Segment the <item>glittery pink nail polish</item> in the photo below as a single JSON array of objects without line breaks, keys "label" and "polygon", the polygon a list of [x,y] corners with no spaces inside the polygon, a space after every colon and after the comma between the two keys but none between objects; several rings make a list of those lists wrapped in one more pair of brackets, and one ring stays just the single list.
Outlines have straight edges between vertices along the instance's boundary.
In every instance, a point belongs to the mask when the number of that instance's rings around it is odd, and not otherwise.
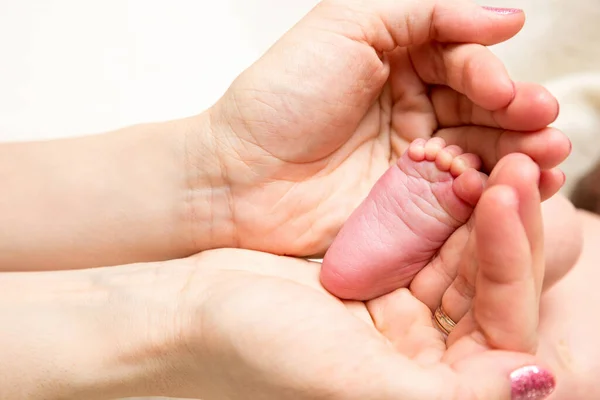
[{"label": "glittery pink nail polish", "polygon": [[511,395],[511,400],[541,400],[545,399],[554,391],[555,385],[555,380],[553,375],[546,370],[535,366],[526,366],[513,372],[510,376],[512,388]]},{"label": "glittery pink nail polish", "polygon": [[522,9],[514,8],[505,8],[493,7],[483,6],[482,8],[495,13],[503,15],[509,15],[513,14],[522,13],[523,11]]}]

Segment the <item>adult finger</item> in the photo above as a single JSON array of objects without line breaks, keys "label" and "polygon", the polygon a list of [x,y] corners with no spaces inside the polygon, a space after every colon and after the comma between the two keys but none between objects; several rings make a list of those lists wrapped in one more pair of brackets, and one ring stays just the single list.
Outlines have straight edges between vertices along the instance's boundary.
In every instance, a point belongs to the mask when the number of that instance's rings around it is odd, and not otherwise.
[{"label": "adult finger", "polygon": [[566,176],[563,171],[559,168],[551,168],[553,169],[545,170],[541,171],[540,180],[539,184],[541,199],[546,200],[557,194],[564,185],[566,181]]},{"label": "adult finger", "polygon": [[[415,365],[428,366],[424,368],[409,368],[405,371],[398,370],[399,364],[394,367],[404,377],[399,381],[411,383],[400,397],[423,398],[441,398],[449,400],[478,399],[504,399],[509,400],[532,399],[541,400],[554,389],[554,377],[546,370],[536,366],[538,360],[531,354],[491,350],[486,345],[467,340],[454,345],[446,353],[446,347],[439,332],[433,327],[430,310],[422,303],[412,296],[407,289],[400,289],[396,291],[367,303],[372,318],[377,328],[388,340],[396,351],[410,358]],[[380,360],[389,358],[382,354]],[[388,370],[380,367],[380,371]]]},{"label": "adult finger", "polygon": [[462,398],[521,400],[544,400],[554,392],[556,381],[550,370],[541,365],[536,358],[520,353],[497,351],[484,351],[469,357],[462,357],[452,365],[453,370],[457,372],[463,382],[462,386],[471,388],[470,397],[464,394]]},{"label": "adult finger", "polygon": [[417,45],[430,40],[451,43],[477,43],[485,45],[497,44],[514,36],[523,27],[525,20],[524,12],[518,9],[507,9],[503,10],[486,8],[467,0],[446,1],[442,0],[411,0],[405,1],[383,0],[356,0],[352,1],[326,0],[314,9],[312,17],[321,18],[325,28],[338,32],[349,38],[368,43],[380,52],[390,51],[397,46]]},{"label": "adult finger", "polygon": [[487,172],[491,171],[501,158],[512,153],[523,153],[530,157],[543,169],[549,169],[557,166],[568,157],[571,150],[571,143],[565,134],[553,128],[547,128],[534,132],[522,132],[474,126],[467,126],[463,127],[441,129],[436,135],[442,137],[449,144],[454,144],[460,146],[466,152],[474,153],[480,156]]},{"label": "adult finger", "polygon": [[[489,189],[499,185],[513,188],[519,202],[518,213],[521,221],[515,228],[523,227],[526,235],[525,242],[530,244],[530,251],[534,260],[541,260],[544,256],[543,236],[541,219],[540,198],[537,188],[537,183],[540,177],[539,168],[526,156],[519,154],[514,154],[504,158],[496,167],[487,182]],[[491,218],[487,215],[492,212],[484,209],[486,205],[478,206],[475,216],[475,226],[464,253],[458,264],[458,275],[443,296],[442,305],[448,316],[455,321],[460,321],[463,317],[472,307],[472,300],[479,288],[477,287],[480,270],[478,253],[482,247],[487,251],[487,243],[480,243],[480,236],[482,229],[476,218]],[[539,262],[529,269],[533,272],[533,282],[537,295],[540,295],[543,279],[543,264]],[[490,245],[495,246],[495,242]]]},{"label": "adult finger", "polygon": [[[465,0],[446,1],[438,0],[419,1],[413,0],[402,2],[387,0],[372,1],[360,0],[345,2],[331,0],[322,2],[300,25],[300,29],[305,26],[304,35],[309,30],[319,32],[334,32],[353,41],[370,45],[380,55],[391,52],[397,47],[418,46],[410,56],[416,61],[415,69],[428,80],[448,84],[471,98],[478,104],[486,108],[495,109],[507,106],[514,96],[513,85],[501,62],[483,46],[455,46],[455,43],[473,43],[481,45],[490,45],[504,41],[513,36],[523,27],[524,15],[519,9],[502,13],[487,9]],[[467,78],[461,82],[461,73]],[[452,43],[448,47],[442,43]]]},{"label": "adult finger", "polygon": [[430,42],[420,46],[411,47],[409,51],[412,64],[419,77],[425,82],[430,84],[445,85],[464,95],[479,107],[488,110],[497,110],[505,108],[510,105],[515,96],[515,88],[501,60],[486,47],[478,44],[444,44],[436,42]]},{"label": "adult finger", "polygon": [[571,141],[561,132],[552,128],[548,128],[535,132],[528,133],[473,126],[443,129],[439,131],[437,135],[445,139],[448,144],[454,144],[460,146],[467,152],[475,153],[481,157],[485,171],[490,172],[499,160],[508,154],[521,153],[530,157],[543,169],[539,184],[542,199],[545,200],[555,194],[562,186],[565,180],[564,176],[558,169],[552,169],[565,160],[571,150]]},{"label": "adult finger", "polygon": [[[428,41],[477,43],[487,45],[501,42],[515,35],[523,27],[524,15],[520,10],[505,12],[490,11],[466,0],[354,0],[348,1],[324,0],[285,35],[256,63],[237,79],[227,94],[217,107],[228,121],[245,120],[239,112],[256,106],[256,93],[264,93],[264,119],[277,114],[277,108],[272,105],[281,103],[277,94],[286,93],[285,107],[291,117],[281,120],[290,131],[297,131],[297,136],[303,139],[317,128],[335,126],[335,133],[311,140],[312,154],[333,145],[341,145],[354,132],[390,77],[390,69],[386,55],[399,47],[422,44]],[[498,74],[493,85],[506,105],[513,96],[511,81],[506,74]],[[312,123],[290,124],[295,119]],[[239,104],[232,111],[228,104]],[[277,125],[269,128],[277,130]]]},{"label": "adult finger", "polygon": [[512,154],[504,158],[504,162],[500,167],[493,171],[488,181],[488,185],[505,185],[514,189],[518,199],[518,213],[530,247],[533,263],[530,269],[533,274],[535,289],[539,299],[541,293],[544,276],[544,234],[542,218],[540,193],[536,190],[541,176],[539,167],[528,157],[522,154]]},{"label": "adult finger", "polygon": [[[475,222],[475,230],[477,245],[478,274],[476,280],[476,291],[471,315],[477,327],[477,332],[482,332],[486,342],[493,348],[534,353],[537,347],[537,331],[539,307],[539,299],[535,276],[539,265],[539,260],[535,260],[531,251],[526,229],[518,212],[522,204],[515,190],[508,186],[499,185],[491,188],[485,193],[481,200]],[[460,337],[460,331],[451,333]]]},{"label": "adult finger", "polygon": [[[433,260],[421,271],[417,274],[411,283],[410,290],[416,297],[433,311],[442,303],[449,317],[457,321],[461,319],[472,306],[472,300],[475,293],[475,281],[477,274],[477,267],[474,255],[476,243],[475,237],[472,233],[474,219],[472,218],[467,224],[455,232],[447,241]],[[528,196],[528,187],[538,179],[535,166],[528,164],[523,170],[519,163],[510,168],[498,168],[512,157],[501,160],[497,168],[503,172],[494,174],[493,179],[489,180],[486,185],[505,184],[514,188],[524,196]],[[558,267],[551,268],[558,264],[547,253],[545,257],[548,268],[552,271],[550,275],[545,274],[544,278],[543,289],[547,289],[566,271]],[[540,188],[547,187],[543,180],[555,181],[559,178],[547,175],[564,175],[559,169],[553,169],[539,172]],[[554,255],[554,249],[545,248],[546,251]],[[572,262],[565,261],[562,265],[571,265]],[[540,197],[544,197],[544,193],[540,193]]]},{"label": "adult finger", "polygon": [[534,131],[542,129],[554,122],[558,115],[559,108],[557,100],[542,86],[531,83],[515,83],[515,96],[508,106],[500,109],[491,111],[479,106],[463,94],[447,86],[437,86],[431,92],[431,99],[439,125],[443,128],[471,125],[477,125],[519,131]]}]

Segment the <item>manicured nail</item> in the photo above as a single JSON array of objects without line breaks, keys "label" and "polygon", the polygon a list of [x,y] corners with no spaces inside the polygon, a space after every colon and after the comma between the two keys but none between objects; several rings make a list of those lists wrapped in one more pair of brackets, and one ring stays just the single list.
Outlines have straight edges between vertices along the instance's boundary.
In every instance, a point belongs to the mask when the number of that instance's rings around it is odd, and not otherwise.
[{"label": "manicured nail", "polygon": [[522,13],[523,11],[522,9],[514,8],[504,8],[494,7],[485,6],[481,7],[489,11],[502,15],[509,15],[513,14]]},{"label": "manicured nail", "polygon": [[526,366],[515,371],[510,375],[512,388],[511,395],[511,400],[542,400],[547,398],[555,389],[555,380],[553,375],[546,370],[535,366]]}]

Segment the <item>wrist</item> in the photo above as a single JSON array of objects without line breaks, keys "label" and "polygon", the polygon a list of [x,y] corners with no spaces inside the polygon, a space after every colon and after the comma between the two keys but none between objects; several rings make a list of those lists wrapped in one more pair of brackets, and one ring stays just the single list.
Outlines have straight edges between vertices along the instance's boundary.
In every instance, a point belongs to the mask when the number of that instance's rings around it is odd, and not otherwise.
[{"label": "wrist", "polygon": [[[84,398],[89,400],[152,395],[168,395],[178,387],[174,380],[185,379],[185,374],[179,375],[181,359],[189,358],[178,322],[177,303],[178,295],[185,287],[186,280],[178,272],[154,263],[91,270],[26,274],[4,274],[0,280],[3,295],[0,299],[0,312],[4,326],[0,334],[3,349],[0,353],[0,391],[4,400],[30,398],[61,399]],[[186,268],[184,260],[180,266]]]},{"label": "wrist", "polygon": [[190,238],[191,255],[209,249],[232,247],[237,247],[236,233],[231,185],[227,170],[224,166],[222,154],[223,150],[222,142],[227,140],[227,135],[222,134],[224,127],[220,126],[220,122],[215,118],[213,109],[209,109],[190,119],[191,125],[184,135],[184,146],[187,190],[186,199],[186,221]]},{"label": "wrist", "polygon": [[[127,129],[127,136],[119,140],[119,132],[114,133],[117,150],[131,146],[138,147],[137,155],[122,169],[134,172],[146,168],[150,171],[138,173],[138,179],[133,181],[142,183],[137,190],[142,193],[139,199],[147,199],[146,205],[140,204],[143,210],[139,215],[144,217],[132,225],[137,233],[130,236],[141,249],[152,249],[154,255],[118,260],[119,264],[143,261],[158,261],[186,257],[208,249],[232,246],[233,229],[229,193],[229,184],[224,174],[218,151],[218,141],[215,135],[210,110],[195,116],[165,122],[146,124]],[[143,244],[139,238],[148,238]],[[136,230],[135,226],[143,227]]]},{"label": "wrist", "polygon": [[[0,198],[0,222],[4,229],[0,231],[0,270],[40,270],[88,268],[148,261],[158,261],[184,257],[223,244],[227,225],[226,190],[203,118],[193,118],[138,125],[110,133],[43,142],[13,143],[0,146],[0,172],[5,190]],[[189,142],[200,137],[208,139],[194,147]],[[191,158],[200,168],[190,169]]]},{"label": "wrist", "polygon": [[122,356],[133,352],[124,348],[123,343],[127,343],[132,334],[132,327],[123,322],[127,307],[115,315],[110,315],[115,311],[110,304],[114,292],[100,281],[96,281],[88,271],[59,272],[28,274],[3,274],[1,278],[2,296],[0,300],[3,324],[2,335],[3,350],[0,365],[0,390],[4,399],[42,398],[47,399],[96,398],[119,397],[128,392],[135,379],[137,361]]}]

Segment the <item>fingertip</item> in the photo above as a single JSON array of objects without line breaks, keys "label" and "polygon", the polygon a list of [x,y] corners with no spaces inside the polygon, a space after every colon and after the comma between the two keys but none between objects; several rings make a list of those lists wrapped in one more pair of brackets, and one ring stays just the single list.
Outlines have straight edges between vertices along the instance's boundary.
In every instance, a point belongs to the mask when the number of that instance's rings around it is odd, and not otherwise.
[{"label": "fingertip", "polygon": [[559,115],[560,109],[558,100],[545,88],[541,86],[536,86],[536,91],[534,95],[531,100],[530,105],[533,110],[540,110],[540,112],[545,112],[548,119],[547,125],[555,121]]},{"label": "fingertip", "polygon": [[519,94],[517,99],[521,100],[520,104],[515,104],[515,106],[523,110],[526,110],[528,115],[522,117],[530,117],[532,125],[535,121],[539,125],[544,124],[539,129],[546,126],[555,121],[558,116],[559,110],[559,104],[557,99],[544,87],[540,85],[532,83],[519,83],[515,85]]},{"label": "fingertip", "polygon": [[559,105],[557,99],[546,89],[540,85],[529,83],[515,83],[515,96],[511,101],[506,108],[498,110],[494,113],[494,119],[502,128],[518,131],[535,131],[545,128],[557,119],[559,111]]},{"label": "fingertip", "polygon": [[487,6],[482,6],[482,7],[485,11],[492,12],[498,15],[505,16],[516,14],[524,14],[524,10],[517,8],[506,8]]},{"label": "fingertip", "polygon": [[510,186],[498,184],[494,186],[488,187],[483,192],[480,198],[475,211],[476,216],[474,224],[476,235],[480,239],[485,241],[481,243],[493,242],[509,232],[510,223],[506,226],[507,219],[518,220],[519,199],[516,190]]},{"label": "fingertip", "polygon": [[534,132],[526,132],[506,131],[502,132],[500,137],[497,142],[497,153],[502,157],[508,154],[515,153],[523,153],[530,157],[543,169],[547,169],[555,167],[567,158],[569,154],[571,146],[570,142],[566,135],[557,129],[551,128],[547,128]]},{"label": "fingertip", "polygon": [[566,176],[562,170],[558,168],[553,168],[553,169],[541,171],[540,175],[539,188],[541,200],[543,201],[547,200],[557,194],[564,185],[566,181]]},{"label": "fingertip", "polygon": [[490,174],[490,185],[499,184],[505,182],[508,184],[515,184],[519,181],[524,182],[538,182],[540,178],[540,170],[538,166],[530,156],[520,153],[510,153],[501,158]]},{"label": "fingertip", "polygon": [[506,40],[514,36],[524,27],[526,19],[526,15],[523,9],[517,8],[508,8],[488,6],[480,6],[481,9],[486,16],[496,23],[507,27],[505,34],[509,35],[513,30],[517,30],[513,35],[506,38]]},{"label": "fingertip", "polygon": [[554,391],[556,380],[551,370],[538,360],[535,356],[528,354],[496,350],[474,354],[470,357],[465,357],[451,365],[461,376],[464,385],[468,387],[477,394],[478,398],[503,398],[515,400],[528,399],[541,400],[545,399]]},{"label": "fingertip", "polygon": [[482,197],[482,201],[486,201],[495,206],[499,206],[505,209],[512,210],[516,212],[518,211],[519,204],[519,200],[517,192],[515,189],[507,185],[497,185],[490,188],[484,193]]},{"label": "fingertip", "polygon": [[562,131],[552,128],[546,128],[541,131],[529,133],[521,134],[523,139],[522,141],[521,150],[531,156],[534,161],[543,169],[549,169],[555,167],[565,160],[569,155],[571,151],[571,143],[568,137]]},{"label": "fingertip", "polygon": [[526,19],[526,15],[523,9],[517,8],[507,8],[487,6],[480,6],[481,10],[486,17],[492,20],[494,23],[503,27],[503,32],[507,37],[502,41],[510,39],[524,27]]},{"label": "fingertip", "polygon": [[544,141],[546,147],[547,161],[544,163],[540,162],[540,166],[543,168],[552,168],[564,161],[570,155],[572,148],[572,144],[569,138],[560,130],[552,128],[549,128],[544,131],[545,136]]},{"label": "fingertip", "polygon": [[535,365],[530,365],[518,369],[512,372],[510,376],[511,380],[511,398],[517,400],[524,399],[543,400],[552,394],[555,390],[556,382],[554,375],[550,371]]},{"label": "fingertip", "polygon": [[489,45],[497,44],[507,40],[514,36],[523,28],[525,21],[525,15],[523,11],[515,8],[511,9],[503,9],[491,7],[484,8],[470,1],[465,1],[460,3],[443,1],[434,1],[434,14],[433,18],[435,35],[434,39],[443,42],[463,43],[468,42]]}]

